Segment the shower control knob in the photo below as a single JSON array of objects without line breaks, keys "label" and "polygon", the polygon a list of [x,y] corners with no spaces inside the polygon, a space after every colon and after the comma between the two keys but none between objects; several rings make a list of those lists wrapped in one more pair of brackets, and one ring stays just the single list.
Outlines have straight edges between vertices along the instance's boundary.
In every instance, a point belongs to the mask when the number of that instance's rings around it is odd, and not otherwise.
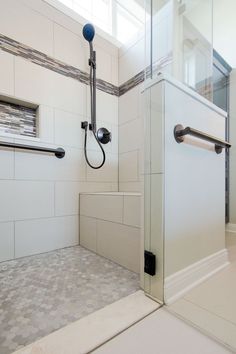
[{"label": "shower control knob", "polygon": [[112,139],[111,132],[110,132],[105,128],[99,128],[97,131],[97,137],[99,141],[103,144],[107,144],[107,143],[111,142]]}]

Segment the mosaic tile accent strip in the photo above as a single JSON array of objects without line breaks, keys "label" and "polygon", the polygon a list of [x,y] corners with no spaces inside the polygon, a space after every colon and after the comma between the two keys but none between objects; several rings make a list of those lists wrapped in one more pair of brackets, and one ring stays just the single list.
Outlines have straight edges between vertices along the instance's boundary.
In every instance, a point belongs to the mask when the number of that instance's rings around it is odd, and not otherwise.
[{"label": "mosaic tile accent strip", "polygon": [[[36,64],[65,76],[75,79],[84,84],[89,85],[89,74],[77,68],[60,61],[30,47],[8,37],[0,34],[0,49],[16,56],[19,56],[35,64]],[[143,82],[145,78],[145,70],[143,70],[128,80],[119,87],[112,84],[104,80],[97,78],[97,88],[98,89],[112,95],[118,96],[118,97],[124,94],[130,90]],[[170,53],[165,57],[161,58],[158,62],[154,64],[153,68],[153,72],[161,69],[168,64],[169,64],[172,59],[172,54]],[[145,69],[147,77],[150,73],[150,67]]]},{"label": "mosaic tile accent strip", "polygon": [[143,70],[129,80],[127,81],[119,87],[119,96],[123,95],[124,94],[135,87],[143,82],[144,82],[145,78],[145,70]]},{"label": "mosaic tile accent strip", "polygon": [[36,109],[32,108],[28,108],[21,105],[0,101],[0,131],[7,133],[15,134],[33,137],[36,137]]},{"label": "mosaic tile accent strip", "polygon": [[[148,66],[146,69],[141,71],[136,75],[127,81],[119,87],[119,96],[123,95],[124,94],[130,90],[144,82],[145,78],[150,78],[151,76],[151,66]],[[152,74],[155,75],[160,71],[164,69],[167,65],[171,64],[172,60],[172,53],[169,53],[167,56],[162,58],[153,64],[153,67]]]},{"label": "mosaic tile accent strip", "polygon": [[62,327],[139,290],[139,276],[110,261],[79,246],[76,246],[47,253],[1,263],[0,265],[0,354],[9,354]]},{"label": "mosaic tile accent strip", "polygon": [[[32,48],[12,39],[1,34],[0,37],[0,48],[5,51],[16,56],[19,56],[33,63],[63,75],[77,80],[87,85],[89,84],[89,74],[77,68],[62,62]],[[99,79],[97,81],[97,88],[102,91],[117,96],[119,95],[119,88],[116,86],[103,80]]]}]

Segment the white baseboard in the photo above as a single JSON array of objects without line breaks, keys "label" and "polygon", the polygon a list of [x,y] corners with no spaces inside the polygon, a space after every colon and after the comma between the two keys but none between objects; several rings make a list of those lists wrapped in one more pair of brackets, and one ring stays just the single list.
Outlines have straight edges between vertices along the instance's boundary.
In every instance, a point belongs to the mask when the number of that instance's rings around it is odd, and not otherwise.
[{"label": "white baseboard", "polygon": [[182,270],[177,272],[170,276],[165,279],[164,284],[164,301],[166,305],[169,305],[184,295],[188,291],[228,265],[229,264],[228,257],[228,250],[224,249],[199,261]]},{"label": "white baseboard", "polygon": [[235,233],[236,235],[236,224],[231,223],[227,223],[226,226],[226,232]]}]

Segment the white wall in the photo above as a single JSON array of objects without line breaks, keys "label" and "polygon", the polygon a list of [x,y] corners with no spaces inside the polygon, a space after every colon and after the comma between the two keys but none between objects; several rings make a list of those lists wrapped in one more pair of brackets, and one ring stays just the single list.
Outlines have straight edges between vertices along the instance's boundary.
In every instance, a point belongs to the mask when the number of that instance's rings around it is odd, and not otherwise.
[{"label": "white wall", "polygon": [[[98,171],[91,170],[86,164],[83,153],[83,132],[80,128],[81,121],[89,119],[89,91],[87,86],[73,79],[66,77],[23,59],[0,50],[0,93],[39,104],[39,142],[16,139],[19,142],[54,147],[62,146],[66,152],[65,158],[60,160],[52,156],[9,150],[0,150],[0,261],[68,246],[78,244],[78,223],[79,191],[107,191],[118,190],[118,98],[100,91],[97,92],[98,126],[104,125],[112,131],[113,143],[106,147],[107,159],[105,167]],[[87,59],[89,54],[88,44],[83,40],[81,32],[82,26],[40,0],[0,0],[1,9],[0,16],[0,33],[80,69],[88,71]],[[98,36],[95,39],[97,54],[98,77],[118,85],[118,49]],[[89,142],[89,155],[95,164],[102,158],[96,145]]]},{"label": "white wall", "polygon": [[[236,32],[235,18],[236,8],[236,4],[235,0],[212,0],[213,4],[213,47],[232,67],[236,67],[236,57],[233,43],[235,42]],[[190,15],[189,13],[189,17],[198,30],[211,41],[211,24],[209,6],[210,8],[210,0],[200,0],[198,5],[194,9]]]},{"label": "white wall", "polygon": [[230,218],[229,222],[232,224],[236,224],[236,182],[235,184],[236,178],[236,105],[235,101],[236,93],[236,69],[233,69],[230,75],[230,132],[229,141],[231,142],[232,146],[230,150],[230,191],[229,189],[230,197]]},{"label": "white wall", "polygon": [[[184,143],[178,144],[175,140],[173,132],[176,125],[190,126],[206,133],[223,139],[225,132],[225,116],[215,108],[213,104],[209,103],[200,96],[182,85],[164,78],[160,80],[150,80],[147,88],[144,92],[147,102],[147,107],[145,145],[145,168],[144,172],[145,190],[144,224],[145,230],[145,249],[154,253],[157,257],[156,276],[144,276],[144,289],[151,295],[161,301],[166,300],[166,296],[163,292],[163,280],[166,286],[166,280],[207,257],[222,251],[224,254],[225,242],[225,213],[224,209],[225,191],[225,156],[224,151],[220,154],[215,154],[214,145],[192,137],[185,137]],[[191,277],[187,280],[188,284],[196,279]],[[180,285],[181,291],[185,285],[183,281]],[[206,275],[208,269],[202,274]],[[185,276],[184,281],[189,277]]]},{"label": "white wall", "polygon": [[213,43],[214,47],[219,53],[232,67],[236,67],[236,56],[234,46],[236,35],[235,12],[236,14],[236,4],[235,0],[213,0],[213,7],[214,11],[213,14],[214,18],[213,29]]}]

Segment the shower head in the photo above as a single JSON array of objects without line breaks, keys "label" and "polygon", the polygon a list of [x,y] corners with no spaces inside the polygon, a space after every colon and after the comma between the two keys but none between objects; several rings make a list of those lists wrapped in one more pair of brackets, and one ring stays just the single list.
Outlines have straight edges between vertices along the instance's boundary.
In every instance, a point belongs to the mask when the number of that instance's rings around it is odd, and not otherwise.
[{"label": "shower head", "polygon": [[95,29],[93,25],[89,23],[88,22],[85,26],[84,24],[83,31],[83,35],[86,40],[90,43],[92,42],[95,35]]}]

